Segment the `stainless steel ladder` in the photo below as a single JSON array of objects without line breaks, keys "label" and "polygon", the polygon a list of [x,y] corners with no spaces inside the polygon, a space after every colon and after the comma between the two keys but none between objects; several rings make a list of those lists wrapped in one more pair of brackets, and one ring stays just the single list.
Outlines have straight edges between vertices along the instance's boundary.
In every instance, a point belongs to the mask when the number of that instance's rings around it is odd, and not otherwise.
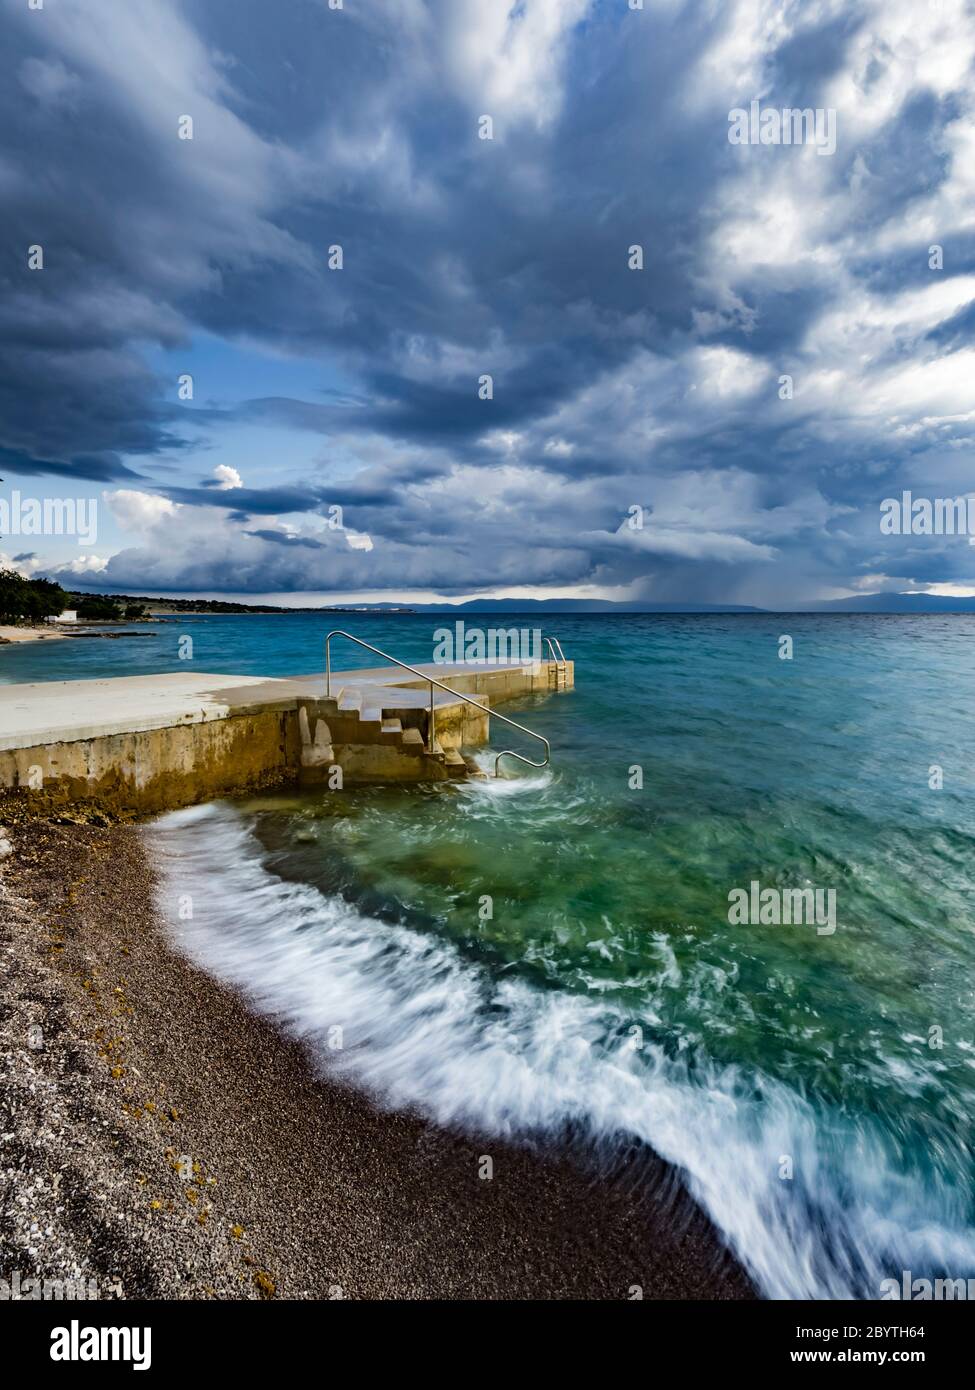
[{"label": "stainless steel ladder", "polygon": [[568,664],[558,638],[543,637],[548,646],[552,659],[548,668],[548,683],[550,689],[562,690],[567,688],[568,674]]},{"label": "stainless steel ladder", "polygon": [[[540,741],[544,747],[544,759],[538,763],[512,750],[503,750],[496,755],[494,777],[499,775],[500,760],[504,757],[511,757],[533,768],[542,768],[550,764],[550,744],[543,736],[471,698],[465,694],[431,677],[426,673],[398,659],[344,630],[332,630],[325,638],[325,697],[331,699],[331,675],[330,644],[333,637],[343,637],[378,655],[430,684],[430,696],[427,751],[432,753],[435,745],[435,704],[434,687],[446,691],[456,699],[462,700],[487,714]],[[566,660],[558,643],[561,664],[563,686],[555,688],[564,688],[566,679]],[[545,638],[547,642],[555,660],[551,639]]]}]

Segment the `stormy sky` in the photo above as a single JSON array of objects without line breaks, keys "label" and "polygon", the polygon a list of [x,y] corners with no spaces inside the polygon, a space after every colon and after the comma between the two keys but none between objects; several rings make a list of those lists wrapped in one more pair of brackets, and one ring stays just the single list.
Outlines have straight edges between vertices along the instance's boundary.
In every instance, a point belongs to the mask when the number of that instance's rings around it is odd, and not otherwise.
[{"label": "stormy sky", "polygon": [[[377,0],[49,0],[1,0],[0,497],[97,498],[99,527],[94,547],[65,536],[3,535],[1,561],[72,584],[126,592],[380,599],[516,595],[781,604],[894,588],[975,593],[975,554],[965,536],[882,535],[880,502],[905,490],[934,499],[973,493],[975,416],[975,8],[964,0],[642,0]],[[836,146],[730,143],[729,113],[751,104],[835,112]]]}]

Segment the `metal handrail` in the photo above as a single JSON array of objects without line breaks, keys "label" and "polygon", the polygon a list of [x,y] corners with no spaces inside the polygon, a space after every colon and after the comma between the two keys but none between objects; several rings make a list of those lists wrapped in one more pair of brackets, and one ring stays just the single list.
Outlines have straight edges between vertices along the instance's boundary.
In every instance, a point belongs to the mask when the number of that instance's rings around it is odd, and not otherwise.
[{"label": "metal handrail", "polygon": [[564,655],[559,639],[544,636],[542,640],[547,644],[551,655],[552,661],[556,669],[556,689],[559,689],[559,677],[565,677],[567,684],[567,660]]},{"label": "metal handrail", "polygon": [[510,756],[532,767],[541,768],[550,763],[550,743],[545,737],[479,703],[468,696],[437,680],[344,630],[332,630],[325,639],[326,671],[326,698],[330,698],[331,679],[330,648],[331,639],[336,636],[344,637],[371,651],[430,684],[429,739],[428,753],[434,752],[435,736],[435,707],[433,690],[435,686],[464,701],[492,717],[499,719],[526,734],[541,741],[545,748],[544,761],[535,762],[511,750],[503,750],[497,754],[495,765],[496,778],[501,757]]}]

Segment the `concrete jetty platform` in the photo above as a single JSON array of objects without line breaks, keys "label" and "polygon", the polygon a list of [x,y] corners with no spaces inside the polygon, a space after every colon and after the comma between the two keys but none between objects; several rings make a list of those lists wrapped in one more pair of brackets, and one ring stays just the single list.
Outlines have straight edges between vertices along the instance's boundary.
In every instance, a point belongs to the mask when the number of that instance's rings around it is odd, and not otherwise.
[{"label": "concrete jetty platform", "polygon": [[[150,813],[220,796],[291,783],[341,785],[368,782],[414,782],[464,778],[477,772],[462,750],[484,746],[490,735],[490,716],[458,697],[465,693],[485,706],[535,693],[572,688],[574,663],[543,661],[525,664],[475,663],[418,665],[419,677],[388,667],[333,672],[331,698],[325,697],[323,674],[277,679],[193,672],[0,687],[0,789],[21,789],[48,803],[93,801],[108,810]],[[534,741],[512,731],[505,744],[536,758]],[[430,740],[430,677],[451,687],[435,691],[434,738]]]}]

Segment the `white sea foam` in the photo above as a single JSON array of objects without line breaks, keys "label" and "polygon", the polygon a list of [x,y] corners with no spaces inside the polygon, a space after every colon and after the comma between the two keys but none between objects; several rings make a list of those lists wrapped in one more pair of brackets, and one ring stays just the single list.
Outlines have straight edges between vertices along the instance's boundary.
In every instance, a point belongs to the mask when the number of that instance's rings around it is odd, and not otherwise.
[{"label": "white sea foam", "polygon": [[[168,815],[146,831],[162,866],[160,905],[182,950],[214,975],[240,988],[256,1007],[305,1040],[321,1065],[363,1087],[384,1105],[416,1107],[437,1121],[502,1135],[559,1131],[571,1121],[605,1144],[634,1135],[685,1171],[689,1186],[769,1297],[783,1298],[879,1297],[881,1280],[907,1269],[948,1269],[959,1277],[975,1270],[975,1238],[958,1200],[949,1191],[925,1191],[913,1175],[897,1173],[882,1135],[818,1114],[805,1099],[770,1078],[671,1055],[648,1043],[636,1050],[629,1031],[634,1020],[588,998],[558,990],[541,991],[508,974],[499,979],[435,937],[364,916],[344,901],[269,873],[249,820],[229,806],[206,806]],[[329,1048],[329,1029],[342,1028],[342,1050]],[[794,1177],[780,1178],[780,1162],[790,1157]],[[192,918],[182,921],[179,907],[192,902]]]},{"label": "white sea foam", "polygon": [[554,779],[550,765],[539,771],[525,771],[525,765],[509,760],[502,760],[499,777],[495,778],[497,751],[483,750],[470,755],[478,768],[486,774],[487,781],[477,780],[458,784],[463,791],[477,796],[498,797],[517,796],[546,789]]}]

